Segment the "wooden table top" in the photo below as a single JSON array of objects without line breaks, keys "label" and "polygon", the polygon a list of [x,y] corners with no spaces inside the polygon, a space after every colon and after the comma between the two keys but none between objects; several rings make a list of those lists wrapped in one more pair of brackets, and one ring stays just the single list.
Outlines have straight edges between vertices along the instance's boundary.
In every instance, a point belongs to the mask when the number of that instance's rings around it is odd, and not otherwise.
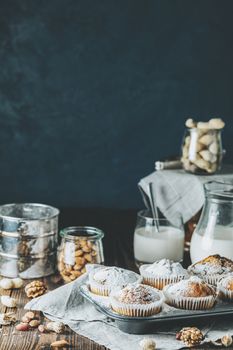
[{"label": "wooden table top", "polygon": [[[124,267],[135,270],[133,259],[132,243],[134,226],[136,221],[136,211],[92,210],[77,210],[68,209],[61,211],[61,227],[76,225],[87,225],[102,228],[106,234],[104,242],[105,261],[107,265],[114,265]],[[51,342],[62,339],[66,339],[69,343],[69,349],[81,350],[107,350],[107,348],[99,345],[88,339],[73,332],[67,327],[66,331],[62,334],[57,334],[52,332],[39,334],[38,330],[32,330],[25,332],[16,331],[14,325],[11,326],[3,326],[0,333],[0,350],[37,350],[41,349],[45,350],[50,349]],[[18,290],[6,291],[0,290],[1,294],[10,295],[18,300],[19,305],[16,311],[18,321],[25,313],[24,306],[29,300],[26,295],[23,288]],[[51,290],[61,285],[54,281],[53,276],[43,279],[47,285],[49,290]],[[45,322],[43,315],[39,313],[37,315],[42,324]],[[11,310],[1,305],[1,313]],[[25,284],[29,282],[25,280]],[[205,349],[200,347],[197,349]],[[232,347],[228,349],[233,349]]]}]

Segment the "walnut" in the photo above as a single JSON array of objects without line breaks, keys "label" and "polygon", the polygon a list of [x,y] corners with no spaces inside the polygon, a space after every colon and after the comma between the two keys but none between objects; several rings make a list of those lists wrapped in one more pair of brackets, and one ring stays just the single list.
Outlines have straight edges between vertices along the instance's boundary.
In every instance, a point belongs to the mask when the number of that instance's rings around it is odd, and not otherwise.
[{"label": "walnut", "polygon": [[185,345],[189,347],[198,345],[204,340],[204,336],[200,330],[198,328],[194,327],[184,327],[186,328],[182,328],[181,331],[176,334],[176,339],[178,340],[182,340],[185,344]]},{"label": "walnut", "polygon": [[45,284],[41,281],[38,281],[36,280],[26,285],[25,290],[26,294],[28,298],[35,298],[44,294],[45,293],[47,288],[46,288]]},{"label": "walnut", "polygon": [[229,347],[231,346],[233,341],[231,335],[228,334],[224,335],[221,339],[222,346],[223,344],[225,347]]}]

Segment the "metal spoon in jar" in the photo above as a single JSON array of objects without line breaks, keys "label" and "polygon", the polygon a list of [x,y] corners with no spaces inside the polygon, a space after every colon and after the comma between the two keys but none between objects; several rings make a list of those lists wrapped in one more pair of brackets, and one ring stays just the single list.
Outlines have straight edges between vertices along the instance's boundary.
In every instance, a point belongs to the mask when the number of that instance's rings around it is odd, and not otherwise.
[{"label": "metal spoon in jar", "polygon": [[149,196],[150,204],[152,212],[155,225],[157,233],[158,231],[159,233],[159,227],[158,216],[158,212],[156,203],[153,189],[153,184],[151,181],[149,184]]}]

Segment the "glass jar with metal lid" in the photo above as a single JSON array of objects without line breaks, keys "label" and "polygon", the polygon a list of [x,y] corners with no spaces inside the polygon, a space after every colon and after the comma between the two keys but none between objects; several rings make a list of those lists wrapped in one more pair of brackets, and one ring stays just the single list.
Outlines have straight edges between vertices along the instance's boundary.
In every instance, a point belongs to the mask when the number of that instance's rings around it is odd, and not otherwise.
[{"label": "glass jar with metal lid", "polygon": [[58,220],[59,210],[53,207],[47,205],[34,203],[25,203],[21,204],[9,204],[0,206],[0,274],[7,277],[36,278],[47,276],[55,272],[56,262]]},{"label": "glass jar with metal lid", "polygon": [[103,231],[97,228],[84,226],[74,226],[72,227],[65,228],[59,232],[62,238],[62,239],[58,254],[58,269],[63,279],[66,283],[70,282],[81,276],[82,274],[86,272],[86,264],[102,264],[104,261],[102,239],[104,235]]}]

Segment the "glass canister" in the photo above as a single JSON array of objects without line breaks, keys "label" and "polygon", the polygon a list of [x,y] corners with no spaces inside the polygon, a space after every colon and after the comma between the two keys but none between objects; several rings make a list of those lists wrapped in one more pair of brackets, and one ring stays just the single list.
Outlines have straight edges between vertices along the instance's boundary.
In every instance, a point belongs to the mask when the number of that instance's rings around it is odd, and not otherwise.
[{"label": "glass canister", "polygon": [[192,128],[189,128],[186,130],[184,140],[182,146],[182,156],[181,160],[183,165],[184,170],[192,173],[201,174],[212,174],[219,170],[221,166],[223,152],[222,148],[221,131],[223,130],[213,129],[202,129],[196,127]]},{"label": "glass canister", "polygon": [[209,256],[209,255],[218,254],[229,259],[233,259],[233,185],[219,182],[210,182],[204,185],[206,198],[200,219],[192,236],[190,249],[191,261],[194,263]]},{"label": "glass canister", "polygon": [[103,231],[97,228],[84,226],[75,226],[71,227],[65,228],[59,232],[62,238],[61,244],[58,251],[58,269],[63,279],[66,283],[70,282],[81,276],[82,274],[86,272],[86,264],[100,264],[104,263],[103,247],[102,242],[104,235]]},{"label": "glass canister", "polygon": [[57,240],[59,209],[47,205],[34,203],[22,203],[20,204],[8,204],[0,206],[0,274],[7,277],[15,277],[19,276],[26,279],[43,277],[51,274],[55,272],[56,264]]}]

